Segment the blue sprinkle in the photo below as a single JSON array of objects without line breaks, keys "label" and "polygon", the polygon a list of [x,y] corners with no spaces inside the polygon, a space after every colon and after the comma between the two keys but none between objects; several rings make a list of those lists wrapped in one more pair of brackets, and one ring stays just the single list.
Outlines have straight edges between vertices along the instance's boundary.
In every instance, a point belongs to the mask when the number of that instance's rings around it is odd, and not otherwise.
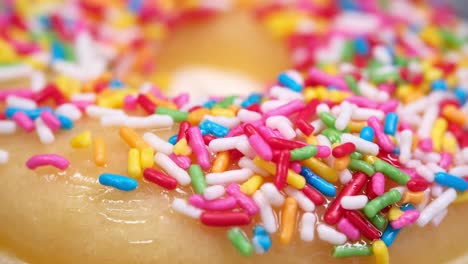
[{"label": "blue sprinkle", "polygon": [[57,117],[59,120],[61,124],[60,128],[64,130],[69,130],[73,128],[74,126],[74,124],[72,120],[65,116],[61,115],[57,115]]},{"label": "blue sprinkle", "polygon": [[329,91],[338,90],[338,88],[334,86],[328,86],[327,89]]},{"label": "blue sprinkle", "polygon": [[282,85],[287,87],[292,90],[297,92],[301,92],[303,88],[302,85],[299,84],[285,73],[281,73],[278,77],[278,82]]},{"label": "blue sprinkle", "polygon": [[361,37],[356,37],[354,41],[354,46],[356,53],[360,54],[361,55],[367,55],[369,52],[369,45],[366,39],[367,38]]},{"label": "blue sprinkle", "polygon": [[468,182],[462,178],[443,172],[437,172],[435,175],[435,182],[441,185],[446,187],[450,187],[456,189],[457,191],[464,192],[468,189]]},{"label": "blue sprinkle", "polygon": [[256,225],[253,232],[254,234],[252,241],[257,252],[258,253],[262,253],[266,252],[271,248],[272,242],[270,237],[268,233],[265,228],[259,225]]},{"label": "blue sprinkle", "polygon": [[48,28],[52,27],[49,25],[51,25],[49,17],[45,16],[42,16],[38,18],[39,25],[43,27],[44,28]]},{"label": "blue sprinkle", "polygon": [[314,187],[316,189],[321,193],[326,196],[332,197],[336,196],[336,187],[332,184],[328,182],[311,171],[308,167],[302,166],[300,174],[305,178],[307,183]]},{"label": "blue sprinkle", "polygon": [[241,103],[241,106],[242,108],[246,108],[252,105],[260,102],[261,100],[261,94],[256,93],[252,93]]},{"label": "blue sprinkle", "polygon": [[357,5],[355,4],[353,0],[339,0],[339,4],[341,8],[341,9],[349,11],[358,11],[359,9]]},{"label": "blue sprinkle", "polygon": [[393,153],[397,155],[401,154],[400,153],[400,149],[396,148],[394,148]]},{"label": "blue sprinkle", "polygon": [[431,86],[431,90],[434,91],[447,91],[447,83],[443,80],[436,80],[432,82]]},{"label": "blue sprinkle", "polygon": [[368,141],[373,142],[374,136],[374,132],[373,128],[369,127],[370,126],[364,126],[360,132],[360,137],[365,140]]},{"label": "blue sprinkle", "polygon": [[395,135],[397,128],[398,120],[398,116],[396,113],[392,112],[388,113],[385,119],[384,128],[384,132],[389,135]]},{"label": "blue sprinkle", "polygon": [[209,120],[205,120],[199,124],[199,126],[201,130],[205,130],[209,133],[217,137],[224,137],[229,133],[229,129],[228,128],[224,126]]},{"label": "blue sprinkle", "polygon": [[138,183],[135,179],[125,176],[114,174],[108,173],[104,173],[99,176],[99,180],[100,184],[107,186],[113,187],[120,190],[125,191],[130,191],[136,189],[138,185]]},{"label": "blue sprinkle", "polygon": [[63,60],[65,57],[65,52],[63,46],[60,42],[56,41],[53,41],[51,47],[52,60]]},{"label": "blue sprinkle", "polygon": [[143,0],[129,0],[128,3],[127,8],[132,12],[136,14],[138,14],[140,11],[142,7]]},{"label": "blue sprinkle", "polygon": [[390,225],[392,224],[388,224],[386,228],[382,234],[381,239],[386,245],[388,247],[392,245],[396,237],[401,230],[402,229],[395,229]]},{"label": "blue sprinkle", "polygon": [[109,87],[112,89],[119,89],[123,87],[124,87],[124,86],[123,82],[117,79],[114,79],[109,82]]},{"label": "blue sprinkle", "polygon": [[456,97],[460,104],[460,105],[464,105],[467,101],[467,96],[468,98],[467,91],[459,87],[458,87],[454,89],[454,94]]},{"label": "blue sprinkle", "polygon": [[400,210],[404,211],[413,210],[416,208],[411,204],[407,203],[403,205],[400,207]]},{"label": "blue sprinkle", "polygon": [[175,145],[177,142],[178,135],[176,134],[172,136],[171,136],[168,141],[169,141],[170,144]]},{"label": "blue sprinkle", "polygon": [[203,107],[211,109],[217,102],[215,101],[217,100],[210,100],[206,102],[203,104]]},{"label": "blue sprinkle", "polygon": [[52,112],[54,111],[49,107],[43,107],[35,109],[25,109],[14,107],[8,107],[4,112],[7,117],[7,118],[11,119],[15,113],[19,111],[23,112],[30,118],[34,120],[38,118],[43,111],[47,111]]}]

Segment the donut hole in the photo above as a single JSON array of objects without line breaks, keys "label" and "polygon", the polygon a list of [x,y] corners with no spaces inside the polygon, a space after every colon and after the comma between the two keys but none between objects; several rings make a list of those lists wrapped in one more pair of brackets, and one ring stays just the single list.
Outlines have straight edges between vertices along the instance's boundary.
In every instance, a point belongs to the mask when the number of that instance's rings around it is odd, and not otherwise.
[{"label": "donut hole", "polygon": [[[162,46],[160,55],[158,59],[158,70],[171,76],[169,84],[169,92],[175,94],[186,90],[189,83],[192,91],[197,91],[196,95],[223,95],[227,93],[245,94],[252,91],[261,89],[261,83],[275,79],[277,73],[289,67],[288,53],[284,42],[271,36],[261,24],[254,18],[252,14],[245,11],[239,11],[223,14],[213,18],[193,23],[184,24],[171,34]],[[219,87],[222,83],[223,87]]]}]

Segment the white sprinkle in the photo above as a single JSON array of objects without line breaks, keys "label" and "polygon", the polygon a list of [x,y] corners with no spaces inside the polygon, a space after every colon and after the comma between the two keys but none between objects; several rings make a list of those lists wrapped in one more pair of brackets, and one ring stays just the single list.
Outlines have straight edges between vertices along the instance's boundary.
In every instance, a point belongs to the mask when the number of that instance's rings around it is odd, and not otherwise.
[{"label": "white sprinkle", "polygon": [[125,123],[126,126],[137,129],[161,128],[170,128],[173,124],[174,122],[171,116],[167,115],[152,114],[152,115],[144,117],[127,117]]},{"label": "white sprinkle", "polygon": [[236,144],[236,149],[242,153],[245,156],[252,159],[256,156],[256,152],[255,151],[250,145],[246,137],[238,140],[238,141]]},{"label": "white sprinkle", "polygon": [[27,77],[31,75],[33,71],[33,69],[30,65],[26,64],[16,64],[12,66],[5,66],[0,68],[0,80],[12,80],[23,77]]},{"label": "white sprinkle", "polygon": [[288,103],[290,101],[284,100],[270,100],[261,104],[260,108],[263,113],[265,113],[269,111],[277,108]]},{"label": "white sprinkle", "polygon": [[426,165],[431,171],[435,173],[440,172],[446,172],[446,170],[438,165],[437,163],[431,162],[429,163],[426,164]]},{"label": "white sprinkle", "polygon": [[357,195],[353,196],[344,196],[341,201],[341,205],[344,209],[351,210],[355,210],[364,208],[368,201],[368,200],[367,196],[363,195]]},{"label": "white sprinkle", "polygon": [[411,149],[413,136],[411,135],[413,134],[411,130],[403,130],[399,135],[399,142],[400,152],[399,161],[404,164],[406,164],[410,158],[411,156]]},{"label": "white sprinkle", "polygon": [[82,116],[82,114],[80,110],[76,105],[70,103],[66,103],[59,106],[55,109],[55,113],[58,115],[62,115],[74,121],[79,120]]},{"label": "white sprinkle", "polygon": [[143,134],[143,140],[151,146],[155,151],[163,153],[167,155],[170,155],[173,151],[173,145],[166,141],[162,139],[158,136],[150,132],[147,132]]},{"label": "white sprinkle", "polygon": [[319,114],[323,112],[325,112],[330,113],[330,109],[328,105],[324,103],[319,103],[321,104],[317,105],[316,110],[317,114]]},{"label": "white sprinkle", "polygon": [[106,115],[100,118],[100,124],[105,127],[116,126],[123,126],[125,123],[128,117],[127,115],[122,114],[118,114],[116,115]]},{"label": "white sprinkle", "polygon": [[271,205],[279,207],[280,206],[282,206],[285,200],[284,196],[282,195],[273,183],[264,183],[260,188],[260,189],[263,193]]},{"label": "white sprinkle", "polygon": [[277,231],[278,227],[276,218],[273,210],[267,199],[261,190],[257,190],[253,195],[253,199],[259,208],[260,210],[260,217],[263,223],[263,225],[265,229],[268,233],[274,233]]},{"label": "white sprinkle", "polygon": [[34,101],[30,99],[25,98],[16,96],[15,95],[11,95],[6,98],[6,105],[9,107],[15,107],[25,109],[36,109],[37,107],[37,103]]},{"label": "white sprinkle", "polygon": [[222,197],[225,193],[225,187],[221,185],[213,185],[205,188],[203,192],[203,195],[206,200],[213,200]]},{"label": "white sprinkle", "polygon": [[350,142],[354,144],[356,147],[356,149],[364,154],[372,155],[376,156],[379,152],[379,148],[378,145],[372,142],[370,142],[359,137],[347,133],[343,133],[341,139],[342,143]]},{"label": "white sprinkle", "polygon": [[420,124],[419,123],[419,128],[417,132],[419,138],[424,139],[430,137],[432,128],[434,123],[436,120],[438,115],[439,109],[437,105],[428,105],[424,113],[423,118]]},{"label": "white sprinkle", "polygon": [[175,211],[183,214],[186,215],[195,219],[199,219],[202,213],[202,210],[197,208],[190,205],[186,200],[178,198],[175,198],[172,204],[172,207]]},{"label": "white sprinkle", "polygon": [[77,94],[72,96],[71,99],[73,101],[85,101],[94,103],[96,100],[96,94],[92,93],[84,93],[80,94]]},{"label": "white sprinkle", "polygon": [[300,236],[303,241],[313,241],[315,228],[316,218],[315,214],[308,212],[307,212],[302,215],[300,226]]},{"label": "white sprinkle", "polygon": [[49,144],[55,141],[55,137],[52,131],[43,121],[40,117],[35,120],[36,132],[38,136],[41,143],[44,144]]},{"label": "white sprinkle", "polygon": [[351,119],[355,121],[367,121],[370,117],[374,116],[379,120],[383,120],[385,116],[385,114],[383,111],[375,109],[359,107],[355,107],[357,108],[353,108]]},{"label": "white sprinkle", "polygon": [[433,184],[435,185],[432,185],[430,189],[431,189],[431,193],[433,197],[438,197],[443,193],[444,189],[444,187],[442,187],[442,186],[438,184]]},{"label": "white sprinkle", "polygon": [[339,177],[340,183],[345,184],[346,184],[351,180],[353,176],[351,172],[347,169],[345,169],[339,173]]},{"label": "white sprinkle", "polygon": [[319,119],[312,121],[310,124],[315,128],[312,134],[315,135],[319,134],[320,132],[326,128],[326,125]]},{"label": "white sprinkle", "polygon": [[13,134],[16,130],[16,124],[14,121],[8,120],[0,120],[0,134]]},{"label": "white sprinkle", "polygon": [[435,174],[428,168],[424,165],[420,164],[422,165],[418,166],[415,168],[417,173],[424,178],[429,182],[433,182],[435,177]]},{"label": "white sprinkle", "polygon": [[267,171],[262,168],[258,167],[252,160],[247,157],[243,157],[239,160],[238,164],[240,168],[244,168],[252,170],[254,173],[264,177],[266,177],[270,175]]},{"label": "white sprinkle", "polygon": [[284,190],[288,196],[289,196],[295,199],[298,203],[299,207],[306,212],[311,212],[315,210],[315,204],[302,192],[292,187],[288,186],[284,189]]},{"label": "white sprinkle", "polygon": [[380,102],[384,102],[388,100],[389,99],[389,95],[385,92],[377,89],[372,85],[368,82],[364,81],[359,81],[358,86],[360,91],[362,95],[370,99]]},{"label": "white sprinkle", "polygon": [[31,90],[34,92],[38,92],[44,89],[46,84],[46,79],[44,73],[43,73],[39,71],[36,71],[31,74]]},{"label": "white sprinkle", "polygon": [[235,117],[216,116],[209,115],[205,115],[203,118],[203,120],[208,120],[219,124],[231,129],[239,125],[241,121],[239,118]]},{"label": "white sprinkle", "polygon": [[341,105],[341,110],[339,115],[335,122],[335,125],[336,129],[340,130],[344,130],[347,126],[351,119],[351,117],[353,106],[349,103],[346,101],[344,101]]},{"label": "white sprinkle", "polygon": [[463,165],[465,166],[460,166],[454,167],[450,169],[449,174],[459,177],[463,177],[468,175],[468,165]]},{"label": "white sprinkle", "polygon": [[156,164],[160,166],[166,173],[173,177],[182,185],[186,185],[190,184],[191,180],[190,176],[188,174],[185,170],[181,168],[165,154],[158,152],[157,154],[156,152],[154,159]]},{"label": "white sprinkle", "polygon": [[448,205],[452,203],[457,197],[457,193],[454,188],[449,188],[437,198],[431,202],[428,206],[423,209],[417,221],[417,223],[420,227],[424,226],[430,221],[439,213],[448,207]]},{"label": "white sprinkle", "polygon": [[271,116],[273,117],[269,117],[266,121],[266,125],[269,127],[273,129],[277,129],[286,139],[292,139],[296,137],[296,134],[292,126],[291,122],[287,117],[283,116]]},{"label": "white sprinkle", "polygon": [[317,232],[320,239],[329,243],[336,245],[341,245],[347,242],[347,238],[345,235],[331,227],[327,225],[323,224],[319,224],[317,228]]},{"label": "white sprinkle", "polygon": [[0,148],[0,164],[6,164],[9,160],[9,152],[5,151],[7,150],[1,150]]},{"label": "white sprinkle", "polygon": [[225,138],[217,138],[211,141],[210,142],[208,148],[209,146],[210,151],[216,153],[229,150],[235,149],[237,144],[240,140],[240,139],[245,138],[246,140],[246,136],[242,135],[242,136],[229,137]]},{"label": "white sprinkle", "polygon": [[274,97],[280,100],[284,100],[289,101],[298,99],[302,99],[304,98],[303,95],[290,89],[281,87],[279,86],[275,86],[270,89],[269,93],[271,97]]},{"label": "white sprinkle", "polygon": [[233,170],[217,173],[210,173],[206,174],[206,180],[207,184],[211,185],[218,184],[225,184],[235,182],[241,182],[247,180],[251,175],[252,177],[253,173],[250,169],[239,169],[237,170]]},{"label": "white sprinkle", "polygon": [[250,122],[255,121],[261,119],[261,114],[258,113],[254,111],[252,111],[245,109],[240,109],[237,114],[237,116],[241,122]]},{"label": "white sprinkle", "polygon": [[106,115],[116,115],[120,114],[121,115],[125,114],[122,110],[118,109],[114,109],[110,108],[102,107],[94,105],[89,105],[91,106],[86,107],[86,114],[91,117],[96,118],[100,118]]}]

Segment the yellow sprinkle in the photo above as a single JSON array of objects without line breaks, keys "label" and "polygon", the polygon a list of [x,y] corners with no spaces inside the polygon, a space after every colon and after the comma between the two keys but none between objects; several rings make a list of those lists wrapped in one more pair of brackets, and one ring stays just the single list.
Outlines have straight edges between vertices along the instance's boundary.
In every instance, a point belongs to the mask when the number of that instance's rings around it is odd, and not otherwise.
[{"label": "yellow sprinkle", "polygon": [[400,216],[403,215],[404,212],[402,210],[395,206],[392,206],[388,213],[388,217],[390,221],[393,221],[399,219]]},{"label": "yellow sprinkle", "polygon": [[243,183],[240,187],[241,192],[242,192],[247,195],[253,195],[263,182],[263,177],[262,177],[258,175],[255,175],[250,178],[250,179]]},{"label": "yellow sprinkle", "polygon": [[128,95],[132,94],[132,91],[128,89],[123,89],[121,90],[107,90],[102,93],[97,97],[97,102],[96,100],[97,105],[104,107],[113,108],[120,108],[122,107],[124,102],[124,98]]},{"label": "yellow sprinkle", "polygon": [[144,169],[153,167],[154,163],[154,150],[151,148],[142,148],[141,150],[140,157],[140,161],[142,169],[144,170]]},{"label": "yellow sprinkle", "polygon": [[313,99],[318,97],[317,96],[316,90],[309,87],[308,86],[305,90],[304,88],[304,93],[305,101],[308,102]]},{"label": "yellow sprinkle", "polygon": [[437,47],[435,48],[440,48],[443,42],[443,41],[439,34],[438,33],[437,29],[433,26],[426,26],[420,33],[420,37],[426,42],[432,46]]},{"label": "yellow sprinkle", "polygon": [[358,122],[356,121],[351,121],[348,125],[348,129],[353,133],[359,133],[362,129],[363,127],[367,126],[367,122],[365,121]]},{"label": "yellow sprinkle", "polygon": [[375,160],[379,159],[375,156],[369,155],[365,155],[363,158],[363,160],[372,165],[374,164]]},{"label": "yellow sprinkle", "polygon": [[328,91],[325,87],[321,86],[320,86],[318,87],[317,87],[316,91],[317,97],[318,99],[323,100],[327,99],[328,95]]},{"label": "yellow sprinkle", "polygon": [[437,68],[432,67],[430,68],[424,72],[424,76],[427,81],[430,82],[434,81],[443,77],[443,71]]},{"label": "yellow sprinkle", "polygon": [[448,152],[452,154],[453,155],[456,153],[458,144],[456,139],[453,135],[449,134],[446,134],[442,139],[442,149],[444,152]]},{"label": "yellow sprinkle", "polygon": [[442,146],[442,142],[443,136],[445,133],[447,129],[448,125],[447,121],[443,118],[438,117],[440,118],[437,118],[433,126],[431,133],[431,137],[433,142],[433,146],[435,151],[440,152]]},{"label": "yellow sprinkle", "polygon": [[91,132],[88,130],[85,131],[77,135],[70,140],[70,143],[71,147],[76,148],[84,148],[88,147],[91,143]]},{"label": "yellow sprinkle", "polygon": [[130,177],[136,178],[140,178],[142,175],[142,170],[140,164],[140,154],[139,150],[135,148],[131,148],[128,153],[128,164],[127,169],[128,167],[128,173]]},{"label": "yellow sprinkle", "polygon": [[16,52],[14,48],[8,43],[7,42],[0,39],[0,48],[1,54],[0,59],[0,63],[12,63],[16,62],[19,58],[16,54]]},{"label": "yellow sprinkle", "polygon": [[[288,171],[287,179],[287,183],[293,187],[297,188],[298,189],[302,189],[305,185],[305,178],[290,169]],[[253,161],[256,165],[264,169],[273,175],[276,175],[276,167],[273,163],[265,161],[259,157],[257,156],[256,156]]]},{"label": "yellow sprinkle", "polygon": [[63,75],[60,75],[55,78],[55,82],[57,86],[57,87],[68,99],[72,96],[79,93],[81,88],[81,84],[79,80]]},{"label": "yellow sprinkle", "polygon": [[389,254],[388,249],[385,243],[381,240],[376,240],[378,241],[374,241],[372,245],[372,249],[375,257],[375,263],[378,264],[387,264],[390,262],[389,259]]},{"label": "yellow sprinkle", "polygon": [[175,155],[180,155],[187,156],[191,154],[192,153],[192,149],[188,146],[187,140],[184,138],[183,138],[177,142],[174,146],[173,151]]},{"label": "yellow sprinkle", "polygon": [[330,63],[329,64],[325,64],[323,68],[323,71],[328,74],[332,75],[336,75],[338,74],[338,70],[337,67]]},{"label": "yellow sprinkle", "polygon": [[453,202],[455,203],[459,203],[468,202],[468,191],[463,192],[465,193],[458,194],[458,195],[455,201]]},{"label": "yellow sprinkle", "polygon": [[291,34],[296,27],[296,25],[300,18],[298,12],[289,11],[284,11],[280,12],[276,12],[270,15],[263,21],[265,25],[268,30],[273,36],[281,38]]},{"label": "yellow sprinkle", "polygon": [[312,145],[317,145],[318,143],[318,142],[315,136],[311,134],[311,136],[310,134],[307,138],[306,136],[306,140],[307,144]]},{"label": "yellow sprinkle", "polygon": [[211,115],[216,116],[234,117],[235,117],[235,113],[230,109],[223,108],[217,107],[213,107],[211,110]]},{"label": "yellow sprinkle", "polygon": [[308,167],[315,173],[319,176],[323,178],[327,181],[331,183],[335,183],[338,179],[338,175],[337,171],[330,167],[328,165],[321,161],[313,157],[300,162],[304,165]]}]

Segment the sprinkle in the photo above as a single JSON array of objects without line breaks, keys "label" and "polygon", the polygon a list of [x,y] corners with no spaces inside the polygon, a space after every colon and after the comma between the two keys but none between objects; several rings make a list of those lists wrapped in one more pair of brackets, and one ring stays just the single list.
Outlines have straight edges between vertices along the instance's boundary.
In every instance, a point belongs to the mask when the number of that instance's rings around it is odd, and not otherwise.
[{"label": "sprinkle", "polygon": [[154,134],[150,132],[147,132],[143,134],[143,140],[156,151],[159,152],[169,155],[173,152],[173,145],[172,145],[166,141],[162,140],[161,138]]},{"label": "sprinkle", "polygon": [[243,256],[251,256],[253,253],[254,249],[250,242],[247,239],[241,229],[237,228],[233,228],[228,231],[228,238],[231,242],[238,250]]},{"label": "sprinkle", "polygon": [[16,124],[14,121],[6,120],[0,120],[0,134],[6,135],[13,134],[16,132]]},{"label": "sprinkle", "polygon": [[284,196],[280,193],[274,184],[270,183],[266,183],[262,185],[260,189],[268,200],[269,203],[274,206],[282,206],[285,200]]},{"label": "sprinkle", "polygon": [[[228,151],[224,151],[218,153],[216,158],[215,159],[211,168],[211,172],[213,173],[217,173],[221,172],[226,171],[228,167],[230,164],[230,154]],[[243,158],[238,162],[239,167],[243,168],[247,168],[244,166],[242,166],[242,162],[241,162]],[[248,168],[255,172],[257,172],[256,171],[250,168]],[[244,158],[247,159],[249,158]]]},{"label": "sprinkle", "polygon": [[381,172],[386,176],[398,183],[405,186],[410,179],[409,175],[400,170],[386,162],[379,159],[376,159],[374,163],[375,171],[380,172]]},{"label": "sprinkle", "polygon": [[85,131],[77,135],[70,140],[70,145],[74,148],[84,148],[88,147],[91,143],[91,132],[88,130]]},{"label": "sprinkle", "polygon": [[359,229],[358,229],[350,223],[350,221],[343,217],[344,218],[341,218],[337,225],[337,230],[341,232],[347,236],[350,240],[354,241],[358,240],[361,236]]},{"label": "sprinkle", "polygon": [[101,185],[113,187],[120,190],[125,191],[130,191],[136,189],[138,185],[137,181],[131,178],[125,176],[114,174],[108,173],[104,173],[99,176],[99,181]]},{"label": "sprinkle", "polygon": [[328,165],[317,159],[312,157],[308,159],[301,162],[303,165],[307,167],[313,172],[324,179],[325,180],[329,182],[334,183],[338,181],[338,173],[332,168],[328,166]]},{"label": "sprinkle", "polygon": [[295,226],[297,214],[297,210],[298,204],[296,200],[290,197],[289,197],[285,200],[281,216],[280,242],[283,244],[289,244],[292,239],[295,230]]},{"label": "sprinkle", "polygon": [[70,164],[70,163],[67,159],[62,156],[55,154],[37,154],[39,155],[35,155],[28,159],[26,163],[26,165],[29,169],[33,170],[37,168],[38,167],[44,166],[48,166],[48,165],[58,168],[56,169],[64,170],[68,168]]},{"label": "sprinkle", "polygon": [[178,181],[178,183],[185,186],[186,185],[190,184],[191,180],[191,179],[187,172],[178,166],[177,165],[174,161],[172,161],[170,157],[165,154],[159,152],[155,155],[154,159],[155,163],[160,167],[167,173]]},{"label": "sprinkle", "polygon": [[56,131],[61,127],[61,123],[59,119],[52,113],[48,111],[42,111],[40,115],[40,117],[44,123],[48,126],[48,128],[55,132]]},{"label": "sprinkle", "polygon": [[375,257],[375,263],[378,264],[386,264],[390,263],[389,256],[389,254],[387,246],[385,242],[381,240],[377,240],[372,243],[372,251]]},{"label": "sprinkle", "polygon": [[248,180],[243,183],[240,188],[241,192],[242,192],[247,195],[253,195],[259,188],[262,185],[263,181],[263,177],[262,177],[258,175],[254,175]]},{"label": "sprinkle", "polygon": [[16,123],[19,126],[24,130],[27,132],[30,132],[34,130],[35,129],[35,125],[32,119],[22,111],[18,111],[14,114],[13,114],[12,118]]},{"label": "sprinkle", "polygon": [[341,204],[341,205],[344,209],[351,210],[361,209],[364,208],[368,201],[368,200],[367,196],[363,195],[357,195],[355,196],[346,196],[342,197]]},{"label": "sprinkle", "polygon": [[0,149],[0,164],[7,164],[9,160],[9,152],[8,152],[5,150]]},{"label": "sprinkle", "polygon": [[203,211],[199,209],[188,204],[186,200],[178,198],[175,198],[172,204],[172,209],[175,211],[195,219],[199,219],[201,216]]},{"label": "sprinkle", "polygon": [[202,224],[209,226],[223,227],[230,226],[248,225],[250,223],[251,219],[250,215],[246,213],[242,212],[202,212],[200,219]]},{"label": "sprinkle", "polygon": [[445,191],[438,197],[434,200],[427,206],[421,211],[420,216],[417,221],[418,226],[424,226],[433,218],[440,212],[443,210],[451,203],[457,198],[457,194],[455,190],[455,189],[450,188]]},{"label": "sprinkle", "polygon": [[252,243],[255,249],[256,253],[261,254],[267,252],[270,248],[272,244],[271,238],[270,237],[266,230],[266,229],[259,225],[256,225],[253,232],[254,236],[252,240]]},{"label": "sprinkle", "polygon": [[371,246],[369,245],[345,245],[343,246],[335,246],[333,252],[332,256],[336,258],[343,258],[359,256],[371,256],[373,252]]},{"label": "sprinkle", "polygon": [[55,137],[51,129],[43,122],[42,118],[38,118],[33,122],[35,123],[36,131],[41,143],[44,144],[50,144],[54,142],[55,141]]},{"label": "sprinkle", "polygon": [[147,168],[143,171],[143,175],[145,179],[158,185],[166,189],[170,190],[174,190],[177,186],[178,183],[177,180],[157,170],[151,168]]},{"label": "sprinkle", "polygon": [[203,195],[206,200],[213,200],[221,197],[225,194],[225,190],[224,186],[220,185],[213,185],[211,186],[207,186],[204,190]]},{"label": "sprinkle", "polygon": [[309,212],[305,212],[302,216],[300,224],[300,236],[303,241],[313,241],[314,237],[314,232],[316,220],[316,218],[315,214]]},{"label": "sprinkle", "polygon": [[354,211],[345,211],[345,216],[348,221],[359,230],[362,235],[368,239],[372,241],[381,237],[381,232],[359,213],[360,212]]},{"label": "sprinkle", "polygon": [[306,182],[312,186],[324,195],[331,197],[337,196],[336,195],[336,187],[315,174],[308,168],[304,166],[302,166],[301,171],[301,175],[305,177]]},{"label": "sprinkle", "polygon": [[267,232],[271,233],[275,233],[276,232],[278,227],[277,224],[276,217],[270,204],[264,194],[261,190],[254,192],[253,198],[259,209],[260,213],[260,217]]},{"label": "sprinkle", "polygon": [[209,154],[203,140],[200,129],[197,127],[190,127],[187,132],[188,137],[190,145],[196,156],[196,158],[200,166],[205,170],[211,167]]},{"label": "sprinkle", "polygon": [[126,142],[129,147],[134,148],[142,149],[143,148],[149,147],[147,143],[132,129],[130,127],[124,126],[120,128],[119,133],[120,137]]},{"label": "sprinkle", "polygon": [[370,201],[364,208],[364,212],[368,218],[372,218],[373,217],[381,210],[387,206],[396,203],[401,200],[401,193],[397,190],[390,190],[382,195]]},{"label": "sprinkle", "polygon": [[201,209],[212,211],[221,211],[230,210],[234,209],[237,205],[236,199],[234,197],[230,196],[226,198],[222,199],[210,200],[205,200],[203,196],[197,194],[193,194],[189,199],[189,203],[194,206]]},{"label": "sprinkle", "polygon": [[107,161],[107,148],[104,139],[100,137],[96,137],[94,140],[93,147],[94,161],[96,165],[102,167],[106,165]]},{"label": "sprinkle", "polygon": [[460,192],[465,192],[468,188],[468,182],[462,178],[460,178],[456,176],[448,174],[444,172],[437,172],[435,175],[435,182],[443,186],[450,187],[455,189]]},{"label": "sprinkle", "polygon": [[251,215],[255,215],[259,210],[258,206],[255,203],[251,198],[240,191],[240,187],[238,184],[232,183],[226,187],[226,192],[230,195],[235,198],[240,207],[244,209],[247,213]]},{"label": "sprinkle", "polygon": [[329,243],[336,245],[341,245],[345,243],[347,239],[345,235],[337,231],[331,227],[327,225],[323,224],[319,224],[317,228],[317,232],[320,239]]},{"label": "sprinkle", "polygon": [[364,154],[373,155],[377,155],[379,151],[379,148],[377,144],[368,141],[355,136],[351,134],[344,133],[343,135],[342,133],[341,139],[342,143],[350,142],[354,144],[356,147],[356,149]]},{"label": "sprinkle", "polygon": [[[286,180],[288,184],[298,189],[302,189],[304,187],[305,183],[305,179],[300,175],[289,169],[288,171],[287,178]],[[276,171],[276,167],[273,163],[264,161],[257,156],[257,157],[254,158],[253,162],[258,166],[264,169],[273,175],[276,175],[277,169]]]}]

